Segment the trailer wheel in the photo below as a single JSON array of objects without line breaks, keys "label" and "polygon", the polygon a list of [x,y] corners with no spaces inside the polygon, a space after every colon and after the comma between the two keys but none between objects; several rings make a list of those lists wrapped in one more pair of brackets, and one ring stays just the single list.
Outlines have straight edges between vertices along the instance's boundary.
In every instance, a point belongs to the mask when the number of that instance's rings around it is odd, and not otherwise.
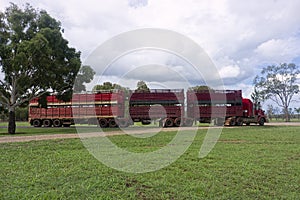
[{"label": "trailer wheel", "polygon": [[107,120],[103,118],[104,119],[99,119],[99,124],[101,128],[106,128],[108,125],[108,121]]},{"label": "trailer wheel", "polygon": [[122,128],[127,127],[128,127],[128,123],[126,119],[118,119],[117,122],[118,126]]},{"label": "trailer wheel", "polygon": [[264,118],[260,118],[259,123],[260,126],[264,126],[265,120]]},{"label": "trailer wheel", "polygon": [[235,118],[231,118],[229,124],[231,126],[235,126],[236,124],[236,119]]},{"label": "trailer wheel", "polygon": [[53,120],[53,126],[56,127],[61,127],[62,125],[61,120],[60,119],[57,119]]},{"label": "trailer wheel", "polygon": [[32,123],[34,127],[41,127],[42,124],[40,120],[38,119],[34,119]]},{"label": "trailer wheel", "polygon": [[141,121],[142,125],[147,125],[151,124],[151,120],[143,120]]},{"label": "trailer wheel", "polygon": [[184,121],[184,126],[185,126],[189,127],[193,125],[193,120],[189,118],[186,118]]},{"label": "trailer wheel", "polygon": [[214,121],[216,126],[224,126],[225,121],[224,118],[216,118],[215,121]]},{"label": "trailer wheel", "polygon": [[242,126],[243,124],[243,119],[239,118],[238,117],[236,124],[238,126]]},{"label": "trailer wheel", "polygon": [[175,126],[180,127],[181,125],[181,118],[176,118],[174,121]]},{"label": "trailer wheel", "polygon": [[43,120],[43,126],[46,127],[51,127],[52,125],[52,121],[50,119],[47,119]]},{"label": "trailer wheel", "polygon": [[163,122],[163,127],[170,127],[174,125],[174,123],[173,119],[169,118],[165,118]]},{"label": "trailer wheel", "polygon": [[109,122],[109,127],[112,128],[116,128],[118,126],[115,120],[114,119],[110,119]]}]

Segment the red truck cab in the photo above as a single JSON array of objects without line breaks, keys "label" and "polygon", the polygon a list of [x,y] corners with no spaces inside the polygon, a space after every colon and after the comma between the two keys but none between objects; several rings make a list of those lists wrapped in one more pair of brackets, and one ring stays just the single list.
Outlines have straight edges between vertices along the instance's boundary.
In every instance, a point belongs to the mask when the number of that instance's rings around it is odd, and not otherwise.
[{"label": "red truck cab", "polygon": [[267,116],[265,114],[264,110],[262,110],[260,103],[254,104],[250,99],[244,98],[243,99],[242,103],[243,105],[243,112],[244,122],[246,125],[250,125],[250,123],[257,123],[262,126],[263,126],[265,122],[268,122]]}]

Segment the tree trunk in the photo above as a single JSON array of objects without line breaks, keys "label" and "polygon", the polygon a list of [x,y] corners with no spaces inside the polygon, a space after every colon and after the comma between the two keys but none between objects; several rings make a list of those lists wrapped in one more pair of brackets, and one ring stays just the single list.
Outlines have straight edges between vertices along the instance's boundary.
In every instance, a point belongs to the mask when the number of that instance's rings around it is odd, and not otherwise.
[{"label": "tree trunk", "polygon": [[289,122],[290,121],[290,117],[288,107],[286,107],[284,108],[285,122]]},{"label": "tree trunk", "polygon": [[8,132],[10,134],[15,134],[16,128],[15,115],[15,111],[13,110],[14,111],[10,111],[9,113],[9,117]]}]

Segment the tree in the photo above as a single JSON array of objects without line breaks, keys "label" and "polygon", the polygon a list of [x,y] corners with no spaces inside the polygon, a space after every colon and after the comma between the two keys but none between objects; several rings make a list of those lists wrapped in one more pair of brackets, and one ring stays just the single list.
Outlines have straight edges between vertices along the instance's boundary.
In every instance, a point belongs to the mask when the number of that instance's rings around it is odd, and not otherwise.
[{"label": "tree", "polygon": [[82,66],[79,71],[77,75],[76,80],[74,84],[74,89],[73,87],[74,92],[77,92],[86,91],[86,87],[85,87],[84,83],[90,83],[92,81],[95,74],[95,71],[89,66]]},{"label": "tree", "polygon": [[274,114],[277,121],[279,117],[280,119],[280,109],[277,107],[274,108]]},{"label": "tree", "polygon": [[267,111],[266,109],[267,113],[267,114],[270,120],[272,120],[272,119],[274,115],[274,109],[273,105],[269,104],[268,106],[267,104]]},{"label": "tree", "polygon": [[95,92],[95,91],[108,90],[113,90],[114,89],[113,84],[114,83],[109,82],[105,82],[101,85],[95,85],[92,90]]},{"label": "tree", "polygon": [[15,108],[31,100],[32,98],[39,97],[48,92],[57,92],[57,94],[64,94],[71,93],[75,78],[81,66],[80,55],[75,49],[68,46],[68,41],[63,38],[62,34],[63,30],[60,23],[53,18],[44,10],[39,11],[26,4],[23,9],[12,3],[4,12],[0,12],[0,64],[1,70],[4,75],[4,79],[0,81],[0,102],[8,109],[9,117],[8,132],[14,135],[16,126],[15,123]]},{"label": "tree", "polygon": [[297,117],[299,121],[300,117],[300,107],[298,108],[294,108],[294,112],[297,113]]},{"label": "tree", "polygon": [[265,101],[265,98],[263,93],[257,90],[256,86],[254,89],[254,90],[251,95],[251,98],[255,104],[257,104]]},{"label": "tree", "polygon": [[129,88],[124,87],[118,84],[109,82],[105,82],[101,85],[95,85],[92,90],[95,92],[97,91],[106,90],[116,90],[129,91]]},{"label": "tree", "polygon": [[289,115],[290,117],[294,118],[294,113],[292,108],[290,108],[288,109]]},{"label": "tree", "polygon": [[136,88],[135,92],[150,92],[150,90],[147,85],[144,81],[141,80],[137,82],[137,90]]},{"label": "tree", "polygon": [[293,98],[293,96],[299,92],[299,87],[296,82],[297,81],[297,77],[300,73],[299,67],[292,63],[288,64],[284,63],[279,65],[273,65],[265,67],[261,72],[261,76],[256,76],[254,80],[255,88],[257,88],[259,92],[263,95],[265,99],[270,99],[283,109],[286,121],[290,121],[289,108],[290,104]]},{"label": "tree", "polygon": [[214,90],[208,86],[204,85],[200,85],[198,86],[190,87],[189,90],[192,91],[197,92],[205,90],[212,91]]}]

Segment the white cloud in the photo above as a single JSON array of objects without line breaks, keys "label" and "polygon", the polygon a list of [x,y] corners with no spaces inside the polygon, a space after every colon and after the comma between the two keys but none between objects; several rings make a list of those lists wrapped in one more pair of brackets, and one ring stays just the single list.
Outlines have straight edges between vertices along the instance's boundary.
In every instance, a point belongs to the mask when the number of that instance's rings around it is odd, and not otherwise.
[{"label": "white cloud", "polygon": [[229,65],[231,66],[226,66],[221,68],[219,71],[221,77],[224,78],[233,78],[237,77],[240,73],[240,67],[236,65]]},{"label": "white cloud", "polygon": [[258,46],[256,50],[255,51],[257,54],[257,56],[261,56],[263,60],[264,59],[270,62],[278,62],[276,63],[283,62],[288,62],[292,60],[294,58],[300,55],[300,39],[298,38],[287,38],[285,39],[272,39],[265,42]]},{"label": "white cloud", "polygon": [[128,4],[130,7],[137,8],[146,6],[148,4],[148,0],[128,0]]},{"label": "white cloud", "polygon": [[[296,0],[283,1],[279,0],[255,0],[247,2],[236,0],[205,0],[201,1],[193,0],[163,0],[159,1],[149,0],[132,0],[126,1],[112,0],[108,1],[102,0],[91,0],[87,1],[77,0],[64,1],[58,0],[48,1],[44,0],[38,1],[28,0],[33,6],[45,9],[54,17],[61,21],[65,31],[64,35],[74,47],[81,51],[83,60],[99,45],[117,34],[139,28],[161,28],[173,30],[183,34],[200,44],[213,60],[220,71],[221,76],[225,79],[226,87],[241,87],[240,82],[251,86],[253,77],[261,71],[260,67],[267,63],[300,61],[300,14],[299,10],[300,1]],[[142,65],[143,59],[139,60],[136,56],[129,62],[138,66]],[[170,64],[170,59],[157,59],[157,64],[166,65]],[[172,67],[183,66],[180,60],[173,59]],[[1,8],[7,7],[9,0],[1,0]],[[20,5],[25,3],[20,0],[13,1]],[[189,73],[183,68],[182,73]]]}]

